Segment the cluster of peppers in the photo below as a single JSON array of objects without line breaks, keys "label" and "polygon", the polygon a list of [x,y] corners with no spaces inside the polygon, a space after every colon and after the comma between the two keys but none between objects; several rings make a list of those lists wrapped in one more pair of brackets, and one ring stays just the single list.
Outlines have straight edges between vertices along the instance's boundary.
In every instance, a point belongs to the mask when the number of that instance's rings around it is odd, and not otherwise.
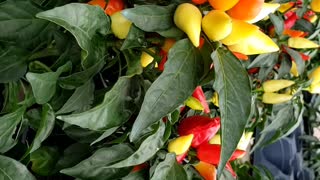
[{"label": "cluster of peppers", "polygon": [[[220,159],[221,143],[220,135],[217,133],[220,128],[220,117],[210,118],[211,117],[196,115],[198,116],[191,116],[186,118],[181,121],[178,127],[178,131],[179,137],[169,142],[168,147],[168,151],[176,154],[176,159],[179,163],[183,163],[184,159],[187,157],[190,147],[195,149],[197,158],[200,160],[193,165],[202,177],[207,180],[211,180],[215,179],[216,173],[216,167],[219,163]],[[244,134],[240,141],[236,150],[233,154],[229,161],[233,161],[244,156],[246,152],[246,149],[249,144],[252,134],[253,133],[249,132]],[[226,167],[232,174],[234,176],[236,175],[233,170],[229,162]]]},{"label": "cluster of peppers", "polygon": [[[174,21],[177,27],[186,33],[193,44],[197,47],[199,46],[201,29],[211,41],[219,41],[228,47],[233,52],[245,55],[249,55],[273,52],[278,51],[279,47],[266,35],[261,31],[260,31],[258,26],[251,24],[260,20],[278,8],[281,4],[276,4],[264,3],[261,9],[255,15],[252,19],[248,19],[244,20],[235,18],[230,11],[224,12],[229,9],[219,9],[219,7],[213,6],[213,10],[209,12],[203,17],[199,9],[194,5],[190,3],[183,3],[178,6],[174,15]],[[243,1],[237,1],[231,8],[237,7],[238,5],[242,6]],[[191,17],[186,19],[185,16]]]}]

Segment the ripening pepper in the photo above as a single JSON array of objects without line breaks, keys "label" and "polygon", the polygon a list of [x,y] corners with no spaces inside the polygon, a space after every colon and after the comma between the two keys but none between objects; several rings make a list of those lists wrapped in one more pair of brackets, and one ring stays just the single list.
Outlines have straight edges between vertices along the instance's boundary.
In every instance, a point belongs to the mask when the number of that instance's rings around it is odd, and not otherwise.
[{"label": "ripening pepper", "polygon": [[285,94],[271,93],[264,93],[262,97],[262,102],[266,103],[267,104],[278,104],[286,102],[291,100],[292,99],[292,95]]},{"label": "ripening pepper", "polygon": [[[251,140],[253,133],[254,132],[244,132],[238,144],[236,149],[239,150],[247,151],[246,150]],[[221,138],[220,134],[216,134],[213,138],[210,139],[209,144],[212,144],[221,145]]]},{"label": "ripening pepper", "polygon": [[111,29],[114,35],[120,39],[125,39],[127,36],[131,27],[132,23],[131,21],[130,21],[121,14],[121,11],[114,13],[111,17],[110,15],[111,21]]},{"label": "ripening pepper", "polygon": [[194,97],[197,99],[198,99],[202,106],[204,111],[204,113],[210,113],[210,110],[208,104],[206,100],[206,98],[201,86],[197,86],[192,95]]},{"label": "ripening pepper", "polygon": [[287,11],[292,8],[295,4],[295,2],[289,2],[285,3],[281,4],[281,5],[278,10],[279,12],[283,13]]},{"label": "ripening pepper", "polygon": [[219,97],[217,92],[214,92],[212,97],[211,100],[214,105],[218,107],[219,107]]},{"label": "ripening pepper", "polygon": [[[196,149],[197,151],[197,156],[201,162],[202,161],[215,165],[218,165],[220,161],[221,145],[205,143],[203,143]],[[229,161],[232,161],[240,157],[243,157],[246,152],[247,151],[241,150],[235,150],[235,151],[232,155]]]},{"label": "ripening pepper", "polygon": [[168,147],[168,152],[173,152],[177,155],[179,155],[183,154],[188,151],[188,150],[190,146],[194,136],[193,134],[188,134],[190,135],[182,136],[181,136],[169,142]]},{"label": "ripening pepper", "polygon": [[190,96],[184,103],[184,104],[194,110],[198,110],[203,111],[204,109],[204,108],[201,103],[197,98]]},{"label": "ripening pepper", "polygon": [[288,87],[296,83],[294,81],[281,79],[282,80],[271,80],[265,81],[262,85],[264,92],[275,92]]},{"label": "ripening pepper", "polygon": [[207,0],[192,0],[193,3],[199,5],[203,4],[207,2]]},{"label": "ripening pepper", "polygon": [[[141,55],[140,60],[142,67],[147,67],[149,64],[153,62],[154,59],[155,58],[146,52],[144,50]],[[151,48],[147,49],[154,53],[155,51],[155,50]],[[157,67],[157,64],[156,65]]]},{"label": "ripening pepper", "polygon": [[209,39],[213,41],[217,41],[221,40],[225,38],[231,33],[232,29],[232,20],[230,16],[223,11],[219,10],[212,10],[202,18],[202,28],[204,32],[208,37]]},{"label": "ripening pepper", "polygon": [[319,45],[316,43],[308,39],[300,37],[292,37],[288,39],[288,46],[292,48],[300,49],[309,48],[319,48]]},{"label": "ripening pepper", "polygon": [[290,71],[290,72],[294,77],[298,77],[299,75],[299,74],[296,63],[293,61],[292,60],[292,65]]},{"label": "ripening pepper", "polygon": [[270,13],[274,13],[280,6],[280,4],[276,3],[263,3],[262,9],[261,10],[258,15],[254,18],[250,20],[246,21],[250,23],[255,23],[267,17]]},{"label": "ripening pepper", "polygon": [[216,178],[216,167],[214,165],[201,161],[200,160],[197,164],[193,165],[194,167],[205,180],[215,180]]},{"label": "ripening pepper", "polygon": [[259,27],[251,24],[244,21],[233,19],[232,20],[232,29],[230,34],[220,41],[225,45],[231,45],[236,44],[244,40],[252,35],[257,30],[259,30]]},{"label": "ripening pepper", "polygon": [[188,3],[183,3],[178,6],[174,14],[174,22],[178,28],[185,32],[188,36],[190,40],[195,47],[198,47],[199,45],[201,29],[201,25],[202,15],[200,11],[195,5]]},{"label": "ripening pepper", "polygon": [[245,39],[241,41],[236,44],[230,45],[228,46],[229,50],[230,50],[234,52],[238,52],[246,55],[250,55],[267,53],[274,52],[278,51],[279,49],[278,45],[268,36],[259,30],[255,30],[250,36]]},{"label": "ripening pepper", "polygon": [[312,93],[320,93],[320,67],[318,67],[314,70],[313,70],[311,74],[309,75],[309,79],[312,80],[310,87],[308,89],[309,92]]},{"label": "ripening pepper", "polygon": [[178,127],[178,134],[181,136],[192,134],[194,135],[191,146],[195,148],[204,142],[208,142],[216,133],[219,130],[220,126],[220,117],[212,118],[204,116],[191,116],[186,118],[181,121]]}]

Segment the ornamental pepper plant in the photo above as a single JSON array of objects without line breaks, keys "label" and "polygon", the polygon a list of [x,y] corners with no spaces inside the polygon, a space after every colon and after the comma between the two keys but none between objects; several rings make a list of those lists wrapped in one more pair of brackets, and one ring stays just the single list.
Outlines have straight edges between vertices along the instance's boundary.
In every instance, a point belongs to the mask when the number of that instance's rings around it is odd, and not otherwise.
[{"label": "ornamental pepper plant", "polygon": [[[224,1],[218,0],[90,0],[0,0],[0,179],[22,180],[51,179],[113,180],[120,179],[184,180],[193,179],[234,179],[245,174],[249,177],[269,179],[264,171],[260,171],[251,164],[244,174],[242,164],[245,156],[248,164],[252,163],[252,155],[257,149],[273,143],[294,131],[303,120],[304,114],[315,112],[317,107],[308,105],[310,97],[316,98],[320,92],[319,24],[320,0],[293,1],[235,0]],[[274,131],[272,137],[267,134]]]}]

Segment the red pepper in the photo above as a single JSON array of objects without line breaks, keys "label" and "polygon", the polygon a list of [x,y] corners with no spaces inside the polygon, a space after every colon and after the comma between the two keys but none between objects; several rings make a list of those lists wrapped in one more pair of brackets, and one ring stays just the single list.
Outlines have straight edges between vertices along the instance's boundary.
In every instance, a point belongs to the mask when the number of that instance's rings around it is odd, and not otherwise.
[{"label": "red pepper", "polygon": [[234,56],[235,56],[240,60],[244,60],[245,61],[249,59],[247,55],[237,52],[232,52]]},{"label": "red pepper", "polygon": [[198,49],[202,49],[203,46],[205,42],[205,39],[201,37],[200,37]]},{"label": "red pepper", "polygon": [[132,170],[132,172],[135,172],[148,168],[148,164],[147,163],[143,163],[135,166],[134,167]]},{"label": "red pepper", "polygon": [[193,3],[198,5],[203,4],[208,1],[206,0],[192,0]]},{"label": "red pepper", "polygon": [[290,29],[294,26],[296,22],[299,18],[297,14],[295,13],[297,12],[291,12],[293,13],[289,16],[288,17],[284,22],[284,29]]},{"label": "red pepper", "polygon": [[206,100],[206,98],[202,89],[201,86],[197,86],[192,95],[194,97],[200,101],[204,109],[204,113],[210,113],[210,110],[208,104]]},{"label": "red pepper", "polygon": [[[220,161],[220,158],[221,146],[217,144],[210,144],[207,142],[206,142],[202,144],[197,148],[197,156],[199,159],[200,160],[214,165],[218,165]],[[233,154],[230,159],[229,161],[232,161],[238,158],[243,156],[246,152],[242,150],[238,150],[238,148]]]},{"label": "red pepper", "polygon": [[187,156],[188,152],[186,152],[182,154],[176,156],[176,160],[180,165],[182,163],[186,156]]},{"label": "red pepper", "polygon": [[212,118],[204,116],[190,116],[190,117],[183,119],[180,123],[178,127],[178,132],[180,136],[184,136],[186,135],[193,134],[194,136],[191,146],[195,148],[197,147],[204,142],[207,142],[216,134],[220,127],[220,117]]},{"label": "red pepper", "polygon": [[160,53],[159,54],[162,58],[158,66],[158,68],[161,72],[162,71],[164,70],[164,66],[167,60],[167,52],[163,51],[165,50],[160,50]]},{"label": "red pepper", "polygon": [[231,173],[233,177],[236,177],[236,174],[233,169],[230,163],[228,161],[225,168]]},{"label": "red pepper", "polygon": [[123,0],[109,0],[108,4],[105,10],[105,13],[109,15],[110,16],[115,13],[124,9],[125,8],[125,4],[124,4]]},{"label": "red pepper", "polygon": [[248,69],[248,74],[250,74],[250,75],[258,73],[260,69],[259,67],[255,67],[255,68]]}]

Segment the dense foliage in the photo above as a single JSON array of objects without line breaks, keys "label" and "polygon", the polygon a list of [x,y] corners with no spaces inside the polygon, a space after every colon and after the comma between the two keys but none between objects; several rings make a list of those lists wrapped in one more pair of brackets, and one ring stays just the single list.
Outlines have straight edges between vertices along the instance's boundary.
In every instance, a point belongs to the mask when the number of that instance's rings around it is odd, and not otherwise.
[{"label": "dense foliage", "polygon": [[[215,179],[216,175],[221,179],[244,178],[272,179],[267,170],[258,169],[248,162],[244,165],[238,159],[249,153],[246,149],[256,130],[257,134],[251,153],[290,134],[304,121],[310,129],[309,134],[319,123],[320,64],[318,55],[320,24],[317,14],[320,10],[320,1],[278,0],[270,2],[261,0],[232,0],[227,3],[217,0],[172,0],[168,1],[158,0],[93,0],[89,2],[84,0],[0,0],[0,98],[0,179],[66,179],[70,178],[102,180],[111,179],[177,179]],[[303,136],[308,142],[305,157],[309,164],[319,171],[319,158],[309,158],[320,154],[315,150],[319,145],[318,140],[308,136]]]}]

